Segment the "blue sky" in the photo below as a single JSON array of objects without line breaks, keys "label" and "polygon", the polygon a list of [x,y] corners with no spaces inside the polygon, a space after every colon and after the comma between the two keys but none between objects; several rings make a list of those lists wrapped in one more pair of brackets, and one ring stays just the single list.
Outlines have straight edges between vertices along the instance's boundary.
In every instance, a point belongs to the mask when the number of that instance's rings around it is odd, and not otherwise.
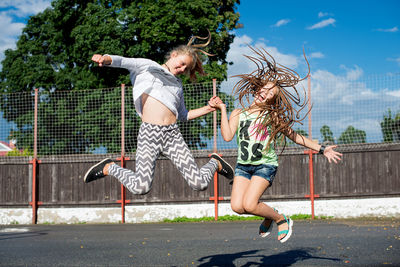
[{"label": "blue sky", "polygon": [[357,66],[362,69],[365,75],[400,71],[400,0],[390,0],[376,1],[370,0],[302,1],[249,1],[243,1],[238,10],[241,15],[240,21],[244,24],[244,28],[237,31],[237,35],[246,35],[255,40],[262,40],[268,46],[277,47],[282,54],[295,55],[301,54],[304,45],[307,55],[311,58],[312,70],[321,69],[327,70],[335,74],[341,74],[348,68],[353,68]]},{"label": "blue sky", "polygon": [[[236,30],[236,35],[240,37],[247,36],[254,42],[261,42],[270,47],[275,47],[282,55],[295,56],[301,55],[303,45],[312,64],[312,69],[323,69],[337,75],[345,72],[349,68],[359,67],[365,75],[392,72],[400,72],[400,0],[335,0],[285,1],[243,0],[237,9],[241,16],[239,21],[244,24],[244,28]],[[15,42],[22,30],[29,16],[33,15],[50,6],[50,0],[0,0],[0,9],[0,61],[4,58],[3,53],[6,48],[15,48]]]},{"label": "blue sky", "polygon": [[[244,58],[242,54],[251,54],[246,44],[265,49],[273,55],[278,62],[296,70],[302,75],[307,74],[302,53],[304,48],[311,65],[313,104],[313,118],[321,122],[313,124],[313,132],[318,133],[323,119],[332,129],[337,137],[350,124],[368,132],[367,137],[376,136],[369,141],[379,141],[379,120],[388,108],[396,111],[400,111],[400,85],[397,78],[396,82],[382,82],[379,78],[375,80],[367,77],[389,74],[400,74],[400,0],[394,0],[343,0],[279,1],[242,0],[237,11],[241,14],[240,21],[245,27],[235,30],[236,37],[228,54],[228,60],[234,63],[228,70],[228,76],[250,72],[255,67]],[[0,61],[4,59],[4,49],[15,48],[15,43],[29,16],[36,14],[51,5],[49,0],[0,0]],[[230,79],[221,86],[226,92],[230,91],[236,80]],[[0,123],[0,140],[4,140],[4,123]],[[375,115],[365,114],[365,110],[372,110],[377,110]],[[333,84],[327,85],[326,79],[334,80]],[[338,111],[347,111],[339,114]],[[329,105],[331,109],[325,109]]]}]

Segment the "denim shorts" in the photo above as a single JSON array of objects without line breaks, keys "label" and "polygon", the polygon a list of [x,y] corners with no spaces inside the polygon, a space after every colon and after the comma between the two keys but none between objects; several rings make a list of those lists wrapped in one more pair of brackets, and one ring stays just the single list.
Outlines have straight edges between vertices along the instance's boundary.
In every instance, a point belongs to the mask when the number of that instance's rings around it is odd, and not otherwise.
[{"label": "denim shorts", "polygon": [[274,179],[277,172],[278,166],[266,164],[254,165],[237,163],[235,170],[235,176],[241,176],[246,178],[250,180],[252,176],[258,176],[264,178],[269,181],[272,186],[272,184]]}]

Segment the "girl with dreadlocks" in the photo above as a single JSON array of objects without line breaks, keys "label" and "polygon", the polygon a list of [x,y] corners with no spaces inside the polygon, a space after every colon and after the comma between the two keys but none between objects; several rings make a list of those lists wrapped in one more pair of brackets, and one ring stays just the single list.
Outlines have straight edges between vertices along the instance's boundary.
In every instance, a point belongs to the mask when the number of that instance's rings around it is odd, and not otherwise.
[{"label": "girl with dreadlocks", "polygon": [[[278,166],[278,159],[275,150],[278,137],[282,134],[296,143],[319,152],[325,156],[329,162],[340,160],[341,154],[333,150],[336,146],[323,146],[293,131],[291,127],[296,122],[300,122],[305,118],[299,119],[298,113],[305,105],[307,101],[302,102],[295,86],[302,79],[293,71],[276,63],[272,56],[264,50],[257,50],[250,47],[257,57],[245,56],[257,65],[257,70],[249,74],[235,75],[242,79],[234,86],[234,92],[239,95],[239,101],[243,108],[233,110],[228,121],[226,105],[219,100],[216,107],[221,110],[221,132],[225,141],[231,141],[236,133],[238,144],[238,155],[231,197],[231,208],[238,214],[251,214],[265,218],[259,228],[259,235],[264,238],[270,234],[274,221],[278,225],[278,240],[282,243],[287,241],[292,233],[293,220],[287,217],[259,200],[267,188],[272,185]],[[246,98],[248,107],[243,103]],[[249,95],[254,96],[251,102]],[[294,105],[299,106],[297,111]]]},{"label": "girl with dreadlocks", "polygon": [[[126,188],[134,194],[147,194],[151,188],[155,167],[156,160],[161,153],[170,159],[178,169],[191,188],[195,190],[205,190],[216,171],[229,179],[233,179],[233,168],[217,154],[212,154],[210,161],[201,168],[198,168],[190,151],[182,136],[177,124],[177,119],[185,121],[199,117],[215,110],[215,104],[221,100],[217,97],[212,97],[206,106],[188,111],[185,106],[183,95],[182,81],[176,76],[182,74],[189,75],[191,79],[195,79],[197,73],[204,75],[201,58],[198,52],[209,54],[198,48],[207,46],[210,41],[210,34],[207,38],[193,36],[188,44],[179,46],[171,51],[167,56],[164,64],[160,65],[152,60],[140,58],[131,58],[109,55],[93,55],[92,60],[102,66],[107,66],[128,69],[133,87],[133,95],[135,107],[142,120],[138,135],[136,157],[136,167],[135,172],[122,168],[109,159],[105,159],[91,167],[84,176],[84,182],[90,182],[109,175],[116,177]],[[207,40],[206,44],[192,44],[196,38]]]}]

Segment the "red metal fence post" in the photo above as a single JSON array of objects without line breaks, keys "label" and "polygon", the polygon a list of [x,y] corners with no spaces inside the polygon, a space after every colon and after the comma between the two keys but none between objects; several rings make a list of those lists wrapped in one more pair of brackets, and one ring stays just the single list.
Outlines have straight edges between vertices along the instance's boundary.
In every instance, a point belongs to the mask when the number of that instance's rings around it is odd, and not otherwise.
[{"label": "red metal fence post", "polygon": [[[313,162],[313,154],[314,154],[318,153],[314,151],[310,149],[311,150],[305,150],[304,153],[309,155],[309,177],[310,191],[310,195],[305,195],[305,197],[310,198],[311,202],[311,209],[312,219],[314,219],[314,198],[320,196],[314,194],[314,183]],[[309,139],[312,140],[312,125],[311,104],[311,77],[312,76],[308,75],[308,106],[309,110],[308,119],[308,129]]]},{"label": "red metal fence post", "polygon": [[[215,172],[214,177],[214,196],[209,198],[209,200],[214,200],[215,218],[216,222],[218,219],[218,200],[222,200],[223,198],[218,196],[218,174],[219,173]],[[213,123],[214,139],[213,152],[216,153],[217,153],[217,113],[215,110],[213,113]],[[216,79],[213,79],[213,96],[216,96]]]},{"label": "red metal fence post", "polygon": [[33,139],[34,143],[33,151],[34,155],[33,158],[29,163],[33,164],[32,165],[32,197],[31,202],[28,203],[32,206],[32,224],[36,224],[37,222],[37,209],[39,204],[41,204],[42,203],[38,202],[37,195],[37,168],[40,161],[37,160],[37,139],[38,127],[37,123],[38,119],[38,88],[35,89],[34,106],[34,137],[33,135],[34,141]]},{"label": "red metal fence post", "polygon": [[309,155],[309,179],[310,189],[310,193],[309,195],[305,195],[306,198],[310,198],[311,202],[311,212],[312,218],[313,220],[315,216],[314,211],[314,199],[320,196],[318,194],[314,194],[314,183],[313,164],[313,154],[317,154],[318,153],[312,150],[305,150],[304,153]]},{"label": "red metal fence post", "polygon": [[37,160],[38,159],[34,158],[28,163],[31,163],[32,165],[32,197],[31,202],[28,203],[32,206],[32,224],[36,224],[37,222],[37,198],[37,181],[36,177],[37,167]]},{"label": "red metal fence post", "polygon": [[[121,167],[125,168],[125,160],[126,160],[130,159],[125,157],[125,84],[121,84],[121,157],[116,159],[121,161]],[[117,201],[117,203],[121,203],[121,223],[125,223],[125,205],[131,201],[127,200],[126,199],[126,191],[125,187],[121,184],[121,199]]]}]

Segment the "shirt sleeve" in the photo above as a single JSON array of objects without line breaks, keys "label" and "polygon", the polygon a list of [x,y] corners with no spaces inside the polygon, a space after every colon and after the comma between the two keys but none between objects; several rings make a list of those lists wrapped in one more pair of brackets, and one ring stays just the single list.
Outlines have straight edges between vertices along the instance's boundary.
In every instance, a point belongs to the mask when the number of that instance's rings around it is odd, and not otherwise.
[{"label": "shirt sleeve", "polygon": [[188,110],[186,108],[184,100],[183,92],[181,92],[180,99],[180,103],[178,109],[178,119],[182,121],[188,121]]},{"label": "shirt sleeve", "polygon": [[107,55],[111,57],[112,61],[110,65],[108,65],[109,67],[122,68],[129,70],[129,72],[134,73],[139,73],[145,71],[148,67],[148,66],[154,64],[151,60],[143,58],[130,58],[114,55]]}]

